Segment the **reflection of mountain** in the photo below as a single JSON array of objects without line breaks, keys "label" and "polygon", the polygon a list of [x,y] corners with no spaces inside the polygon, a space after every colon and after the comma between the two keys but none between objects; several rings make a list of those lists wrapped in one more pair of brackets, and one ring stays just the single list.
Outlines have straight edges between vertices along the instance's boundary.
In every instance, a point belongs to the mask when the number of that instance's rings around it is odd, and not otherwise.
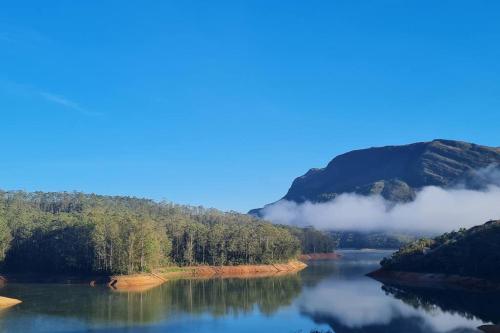
[{"label": "reflection of mountain", "polygon": [[431,289],[407,287],[384,285],[383,290],[394,297],[417,309],[423,309],[427,311],[438,308],[443,311],[451,313],[455,313],[468,318],[478,318],[486,322],[500,323],[500,293],[482,293],[454,290]]},{"label": "reflection of mountain", "polygon": [[71,319],[80,319],[90,323],[113,323],[142,324],[156,322],[183,314],[198,315],[208,314],[215,317],[231,314],[238,314],[251,312],[256,306],[262,313],[269,314],[276,312],[280,307],[290,304],[301,292],[301,280],[299,274],[266,278],[186,280],[170,281],[156,288],[141,292],[114,292],[104,288],[92,288],[87,286],[43,285],[6,285],[1,292],[6,295],[16,295],[24,301],[18,309],[24,313],[34,313]]},{"label": "reflection of mountain", "polygon": [[313,289],[304,291],[299,301],[301,313],[308,316],[319,324],[328,324],[337,333],[357,333],[361,332],[380,333],[404,332],[409,333],[424,333],[476,332],[475,328],[484,322],[471,317],[465,317],[460,313],[450,312],[436,307],[422,308],[416,308],[387,294],[381,289],[380,284],[367,278],[360,277],[353,279],[336,281],[332,280],[323,282]]}]

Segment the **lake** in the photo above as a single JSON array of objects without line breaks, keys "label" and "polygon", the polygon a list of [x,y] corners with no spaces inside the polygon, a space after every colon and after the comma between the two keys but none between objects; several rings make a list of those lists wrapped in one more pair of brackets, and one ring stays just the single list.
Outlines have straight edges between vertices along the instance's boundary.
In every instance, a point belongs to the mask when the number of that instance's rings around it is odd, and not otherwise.
[{"label": "lake", "polygon": [[498,295],[461,292],[446,290],[427,290],[386,286],[364,275],[377,268],[381,258],[392,253],[388,251],[367,251],[345,250],[340,252],[343,256],[342,260],[310,262],[309,267],[297,274],[264,278],[236,279],[214,279],[170,281],[158,287],[142,292],[116,292],[103,287],[93,287],[81,285],[8,284],[0,290],[0,295],[22,299],[23,303],[0,312],[0,332],[113,332],[218,332],[297,332],[308,333],[312,330],[343,332],[411,333],[416,332],[451,332],[456,333],[477,332],[476,327],[485,323],[500,322],[500,304]]}]

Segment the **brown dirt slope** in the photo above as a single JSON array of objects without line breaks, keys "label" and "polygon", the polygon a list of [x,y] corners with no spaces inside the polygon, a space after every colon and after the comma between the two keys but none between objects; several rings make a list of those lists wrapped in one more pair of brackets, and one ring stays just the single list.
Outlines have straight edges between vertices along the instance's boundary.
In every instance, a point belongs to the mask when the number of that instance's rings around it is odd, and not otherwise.
[{"label": "brown dirt slope", "polygon": [[263,265],[246,265],[224,266],[196,266],[177,268],[169,270],[158,270],[153,273],[141,274],[112,276],[108,285],[116,290],[123,291],[138,291],[148,289],[172,279],[187,278],[231,277],[258,277],[280,275],[299,271],[308,266],[304,263],[299,261],[291,261],[287,263]]},{"label": "brown dirt slope", "polygon": [[193,277],[211,277],[215,276],[228,277],[232,277],[263,276],[271,276],[277,274],[284,273],[297,272],[308,266],[299,261],[291,261],[287,263],[263,265],[247,265],[225,266],[201,266],[191,267],[191,273]]},{"label": "brown dirt slope", "polygon": [[11,298],[3,297],[0,296],[0,308],[2,308],[12,306],[18,304],[22,302],[21,300]]}]

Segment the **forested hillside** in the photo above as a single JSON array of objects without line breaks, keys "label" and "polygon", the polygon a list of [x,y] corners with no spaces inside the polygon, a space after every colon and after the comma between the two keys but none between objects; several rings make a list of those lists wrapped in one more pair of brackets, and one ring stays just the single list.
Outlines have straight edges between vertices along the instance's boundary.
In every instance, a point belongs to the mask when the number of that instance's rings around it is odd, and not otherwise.
[{"label": "forested hillside", "polygon": [[287,227],[293,235],[299,239],[303,253],[329,253],[334,252],[338,245],[337,239],[330,234],[330,233],[318,230],[311,226],[303,228],[288,226]]},{"label": "forested hillside", "polygon": [[[215,210],[127,197],[116,197],[77,193],[52,193],[0,192],[0,258],[2,262],[2,271],[18,272],[71,273],[85,274],[90,273],[129,273],[145,271],[164,265],[194,265],[198,264],[223,265],[269,263],[287,261],[297,256],[301,250],[300,238],[305,239],[304,230],[275,225],[240,213],[225,213]],[[313,236],[323,237],[322,233],[317,234],[309,229],[307,241],[314,242]],[[331,244],[318,245],[318,252],[323,248],[333,249]]]},{"label": "forested hillside", "polygon": [[451,274],[496,280],[500,280],[500,221],[490,221],[482,225],[467,229],[447,233],[432,239],[422,239],[409,244],[393,254],[390,258],[384,259],[381,263],[383,270],[428,273],[436,273]]},{"label": "forested hillside", "polygon": [[361,249],[365,248],[386,249],[397,249],[419,238],[417,235],[403,232],[380,232],[342,231],[330,231],[330,237],[335,239],[338,248],[348,248]]}]

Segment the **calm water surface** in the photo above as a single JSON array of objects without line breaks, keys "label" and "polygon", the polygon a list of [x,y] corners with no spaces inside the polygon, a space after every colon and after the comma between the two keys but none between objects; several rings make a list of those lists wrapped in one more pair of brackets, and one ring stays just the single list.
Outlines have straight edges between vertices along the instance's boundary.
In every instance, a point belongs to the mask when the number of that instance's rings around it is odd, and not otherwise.
[{"label": "calm water surface", "polygon": [[311,329],[330,330],[338,333],[349,332],[405,333],[424,332],[428,333],[441,332],[460,333],[477,332],[476,327],[485,323],[498,323],[500,319],[500,308],[499,295],[397,288],[384,285],[363,275],[377,268],[379,260],[391,252],[385,251],[343,251],[343,259],[338,261],[311,262],[307,269],[297,274],[270,278],[193,280],[171,281],[159,287],[143,292],[115,292],[107,289],[84,286],[29,284],[10,284],[0,289],[0,294],[21,299],[24,303],[0,312],[0,332],[7,332],[178,332],[299,332],[308,333]]}]

